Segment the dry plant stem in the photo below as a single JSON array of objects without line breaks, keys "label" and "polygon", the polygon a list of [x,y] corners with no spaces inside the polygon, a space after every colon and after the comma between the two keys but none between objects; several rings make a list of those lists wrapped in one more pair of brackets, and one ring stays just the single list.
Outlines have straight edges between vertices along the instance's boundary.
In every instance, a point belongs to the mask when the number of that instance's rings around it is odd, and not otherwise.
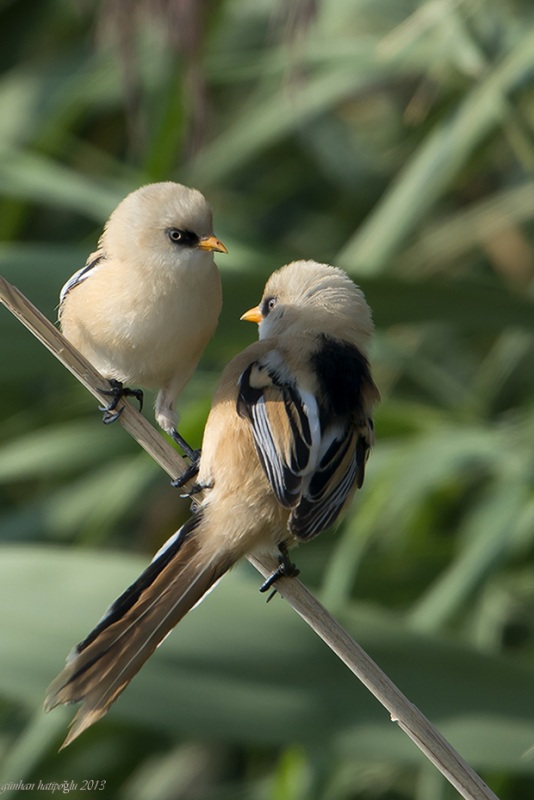
[{"label": "dry plant stem", "polygon": [[[85,358],[68,342],[54,325],[15,287],[0,276],[0,300],[8,309],[102,404],[107,405],[110,399],[99,390],[107,388],[107,382]],[[188,466],[171,444],[164,439],[147,420],[126,401],[120,399],[118,408],[124,407],[118,421],[162,468],[174,479],[182,474]]]},{"label": "dry plant stem", "polygon": [[[471,800],[499,800],[482,780],[423,715],[402,693],[370,657],[309,591],[300,581],[294,578],[281,578],[276,584],[277,590],[299,615],[358,678],[389,712],[391,717],[464,798]],[[248,560],[264,577],[268,577],[279,563],[273,558],[250,556]]]},{"label": "dry plant stem", "polygon": [[[302,618],[359,679],[389,712],[390,716],[466,800],[499,800],[496,796],[424,716],[400,691],[346,631],[296,578],[283,578],[276,584],[279,592]],[[46,346],[95,397],[105,403],[107,398],[98,390],[105,387],[105,381],[93,367],[25,297],[19,290],[0,277],[0,301]],[[123,426],[158,464],[174,479],[184,472],[187,465],[174,448],[129,404],[125,403],[124,410],[119,419]],[[249,556],[250,563],[266,578],[279,565],[274,558]]]}]

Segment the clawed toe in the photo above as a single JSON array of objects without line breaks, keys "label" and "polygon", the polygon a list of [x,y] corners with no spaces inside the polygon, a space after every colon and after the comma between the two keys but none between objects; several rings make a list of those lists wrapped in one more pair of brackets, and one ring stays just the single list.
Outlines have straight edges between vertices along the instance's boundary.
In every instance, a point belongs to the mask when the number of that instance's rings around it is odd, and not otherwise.
[{"label": "clawed toe", "polygon": [[144,395],[142,389],[133,389],[123,386],[122,382],[114,379],[110,379],[110,389],[100,389],[101,393],[112,398],[110,402],[107,406],[99,406],[99,410],[103,413],[103,420],[104,424],[110,424],[116,421],[121,415],[123,408],[116,410],[120,399],[124,397],[135,397],[139,404],[139,411],[142,411]]},{"label": "clawed toe", "polygon": [[103,413],[102,422],[107,425],[112,423],[116,421],[121,415],[123,411],[123,407],[117,410],[113,410],[109,408],[105,407],[99,406],[99,410]]},{"label": "clawed toe", "polygon": [[[198,474],[199,468],[200,454],[198,453],[197,457],[185,471],[182,475],[171,481],[171,486],[177,488],[181,488],[190,480]],[[195,494],[202,490],[205,487],[195,488],[200,485],[196,483],[188,494]]]},{"label": "clawed toe", "polygon": [[193,465],[198,464],[200,457],[200,450],[196,450],[191,447],[187,442],[179,433],[176,428],[171,428],[173,429],[169,431],[172,438],[178,445],[181,449],[184,454],[189,458]]},{"label": "clawed toe", "polygon": [[[278,579],[282,577],[296,577],[300,574],[300,570],[296,566],[289,558],[288,549],[286,545],[283,543],[278,546],[280,553],[278,557],[279,565],[275,571],[268,577],[260,587],[259,591],[263,593],[269,590]],[[276,593],[276,587],[267,599],[268,603]]]}]

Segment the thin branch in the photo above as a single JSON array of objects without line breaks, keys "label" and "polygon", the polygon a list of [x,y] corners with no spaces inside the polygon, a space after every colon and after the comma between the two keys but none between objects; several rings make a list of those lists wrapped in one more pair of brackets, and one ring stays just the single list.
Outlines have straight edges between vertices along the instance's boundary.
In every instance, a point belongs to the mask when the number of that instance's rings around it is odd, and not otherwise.
[{"label": "thin branch", "polygon": [[[413,705],[363,649],[298,579],[287,578],[278,580],[275,587],[300,616],[358,678],[389,712],[391,717],[452,785],[456,788],[460,795],[468,800],[498,800],[496,796],[414,704]],[[268,577],[279,563],[274,560],[250,556],[248,559],[264,577]]]},{"label": "thin branch", "polygon": [[[389,712],[391,717],[465,800],[498,800],[498,798],[418,709],[403,694],[348,633],[317,600],[297,578],[281,578],[276,587],[291,606],[369,690]],[[19,290],[0,277],[0,300],[64,365],[94,396],[105,403],[107,399],[100,390],[105,382],[99,374],[61,334],[25,297]],[[173,447],[129,404],[125,402],[124,410],[119,419],[123,426],[173,479],[184,472],[186,464]],[[247,559],[266,578],[278,565],[273,557],[251,557]]]},{"label": "thin branch", "polygon": [[[109,404],[109,398],[100,391],[106,388],[107,382],[85,358],[33,304],[15,287],[0,276],[0,300],[8,309],[99,401],[105,405]],[[123,409],[119,418],[121,424],[139,444],[173,479],[184,473],[187,465],[173,446],[138,412],[127,402],[120,400],[118,407]]]}]

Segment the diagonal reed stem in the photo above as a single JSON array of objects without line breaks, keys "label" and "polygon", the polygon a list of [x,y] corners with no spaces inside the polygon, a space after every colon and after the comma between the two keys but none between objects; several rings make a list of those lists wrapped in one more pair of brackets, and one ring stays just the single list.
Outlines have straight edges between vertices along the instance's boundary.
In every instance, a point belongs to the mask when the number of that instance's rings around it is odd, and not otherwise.
[{"label": "diagonal reed stem", "polygon": [[[429,721],[402,693],[370,657],[297,578],[282,578],[276,583],[280,594],[389,712],[391,717],[465,800],[498,800],[498,798]],[[106,397],[101,391],[107,383],[92,366],[62,335],[19,290],[0,276],[0,300],[15,317],[101,402],[106,403]],[[125,408],[118,420],[145,450],[173,479],[183,474],[187,465],[174,448],[133,407],[121,400]],[[265,578],[279,565],[273,557],[257,557],[249,556],[248,560]]]}]

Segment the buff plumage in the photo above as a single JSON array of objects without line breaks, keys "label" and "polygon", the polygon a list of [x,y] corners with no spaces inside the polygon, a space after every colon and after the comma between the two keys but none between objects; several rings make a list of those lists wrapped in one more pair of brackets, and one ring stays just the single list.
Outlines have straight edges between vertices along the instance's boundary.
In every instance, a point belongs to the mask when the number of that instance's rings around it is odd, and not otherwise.
[{"label": "buff plumage", "polygon": [[367,358],[372,332],[371,314],[363,295],[343,271],[327,265],[304,261],[288,264],[269,278],[260,304],[242,316],[259,324],[260,339],[235,357],[223,372],[205,429],[197,484],[204,492],[196,514],[166,543],[139,579],[113,604],[96,628],[74,649],[65,668],[50,687],[46,706],[82,701],[65,744],[102,716],[159,644],[186,613],[235,562],[249,553],[273,552],[310,539],[337,522],[356,490],[363,485],[366,462],[373,440],[372,408],[379,398]]}]

